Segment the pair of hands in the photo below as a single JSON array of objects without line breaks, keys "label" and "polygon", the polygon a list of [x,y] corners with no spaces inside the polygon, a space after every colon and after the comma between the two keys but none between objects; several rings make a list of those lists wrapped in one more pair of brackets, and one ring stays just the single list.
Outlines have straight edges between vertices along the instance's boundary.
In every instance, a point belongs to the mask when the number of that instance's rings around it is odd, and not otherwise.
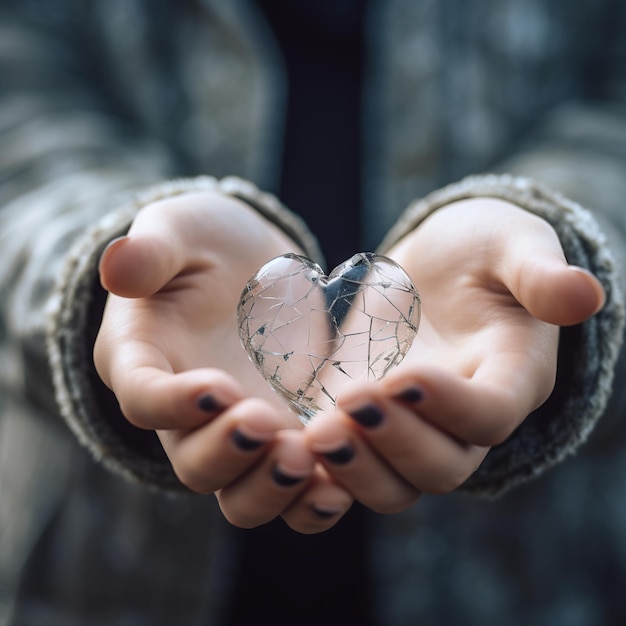
[{"label": "pair of hands", "polygon": [[213,192],[198,192],[154,203],[140,211],[127,236],[109,244],[100,263],[101,284],[110,292],[94,352],[98,374],[116,395],[125,416],[135,426],[156,431],[180,481],[195,492],[215,493],[225,517],[235,525],[252,528],[280,516],[297,532],[316,533],[332,527],[356,499],[379,513],[396,513],[412,505],[422,492],[446,493],[461,485],[478,467],[492,446],[505,440],[532,410],[541,405],[552,392],[556,371],[559,325],[579,324],[600,309],[605,298],[600,283],[587,271],[567,265],[557,236],[546,222],[511,204],[490,198],[461,201],[436,212],[386,254],[405,269],[422,295],[422,317],[419,333],[403,363],[380,382],[349,385],[339,397],[336,411],[318,415],[306,429],[269,388],[240,346],[235,310],[244,284],[261,265],[282,253],[301,252],[290,239],[243,202]]}]

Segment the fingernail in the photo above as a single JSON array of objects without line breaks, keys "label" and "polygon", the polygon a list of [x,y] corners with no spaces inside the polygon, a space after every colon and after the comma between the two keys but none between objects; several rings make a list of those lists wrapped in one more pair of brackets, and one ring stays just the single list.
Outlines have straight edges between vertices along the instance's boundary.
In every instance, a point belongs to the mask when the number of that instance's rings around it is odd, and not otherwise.
[{"label": "fingernail", "polygon": [[342,465],[349,463],[355,456],[355,452],[353,447],[347,444],[337,449],[332,451],[321,453],[326,459],[335,464]]},{"label": "fingernail", "polygon": [[103,254],[119,246],[124,242],[131,238],[127,235],[123,235],[110,240],[105,247],[102,254]]},{"label": "fingernail", "polygon": [[317,516],[321,518],[328,519],[333,517],[339,514],[340,512],[339,510],[325,507],[320,505],[312,504],[311,507],[312,512]]},{"label": "fingernail", "polygon": [[210,394],[204,394],[198,398],[197,403],[198,408],[208,413],[212,413],[222,409],[222,405]]},{"label": "fingernail", "polygon": [[395,398],[401,401],[413,404],[419,403],[423,399],[424,395],[423,391],[418,387],[409,387],[395,396]]},{"label": "fingernail", "polygon": [[108,243],[105,247],[100,255],[98,267],[98,271],[100,272],[103,260],[106,254],[107,254],[113,249],[120,246],[121,244],[129,239],[128,235],[124,235],[119,237],[115,238],[108,242]]},{"label": "fingernail", "polygon": [[290,487],[295,485],[303,481],[304,477],[300,476],[296,476],[290,475],[278,468],[278,466],[274,466],[272,470],[272,478],[277,485],[284,487]]},{"label": "fingernail", "polygon": [[235,429],[232,435],[232,439],[236,446],[240,449],[244,451],[253,451],[258,449],[267,442],[249,437],[242,433],[239,429]]},{"label": "fingernail", "polygon": [[371,404],[350,413],[351,417],[361,425],[369,428],[377,426],[381,424],[384,418],[384,415],[381,409],[375,405]]}]

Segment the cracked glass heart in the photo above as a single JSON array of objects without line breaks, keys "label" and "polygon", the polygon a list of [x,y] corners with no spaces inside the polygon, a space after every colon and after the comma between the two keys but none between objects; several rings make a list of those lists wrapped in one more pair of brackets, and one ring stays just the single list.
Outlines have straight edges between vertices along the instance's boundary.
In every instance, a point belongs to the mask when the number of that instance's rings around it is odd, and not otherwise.
[{"label": "cracked glass heart", "polygon": [[405,357],[416,335],[420,318],[420,296],[405,271],[391,259],[371,253],[359,253],[335,268],[327,277],[320,266],[304,256],[288,254],[273,259],[258,270],[244,288],[237,311],[241,342],[255,366],[269,384],[305,424],[320,410],[334,407],[338,391],[349,380],[379,380]]}]

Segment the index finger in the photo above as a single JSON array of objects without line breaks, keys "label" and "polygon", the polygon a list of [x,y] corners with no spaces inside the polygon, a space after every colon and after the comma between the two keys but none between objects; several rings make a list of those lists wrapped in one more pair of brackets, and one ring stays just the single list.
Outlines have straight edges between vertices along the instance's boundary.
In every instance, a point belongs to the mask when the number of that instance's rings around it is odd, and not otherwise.
[{"label": "index finger", "polygon": [[214,417],[222,411],[243,398],[243,393],[237,381],[222,370],[211,368],[204,368],[175,373],[162,370],[152,366],[140,366],[128,370],[113,383],[112,388],[118,399],[122,413],[134,425],[142,429],[159,430],[188,430],[203,424]]},{"label": "index finger", "polygon": [[386,395],[410,406],[422,417],[460,441],[482,447],[490,447],[504,442],[530,413],[545,401],[553,388],[555,373],[551,367],[535,369],[536,365],[524,353],[502,352],[490,356],[482,362],[471,378],[437,368],[412,368],[391,376],[382,383]]}]

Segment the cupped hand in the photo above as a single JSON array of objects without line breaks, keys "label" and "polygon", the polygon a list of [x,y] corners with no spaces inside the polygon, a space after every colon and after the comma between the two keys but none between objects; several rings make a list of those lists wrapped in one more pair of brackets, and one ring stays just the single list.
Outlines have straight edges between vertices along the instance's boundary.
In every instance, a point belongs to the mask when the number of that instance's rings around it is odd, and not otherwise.
[{"label": "cupped hand", "polygon": [[318,415],[307,429],[308,442],[330,474],[357,499],[378,512],[391,513],[407,509],[423,492],[444,493],[456,489],[477,469],[492,446],[504,442],[531,412],[547,400],[555,384],[559,326],[579,324],[602,308],[605,296],[600,282],[584,269],[568,266],[556,234],[547,222],[509,203],[494,199],[474,199],[457,202],[434,213],[386,254],[405,268],[422,296],[422,320],[417,338],[401,365],[380,382],[354,384],[339,395],[336,412]]},{"label": "cupped hand", "polygon": [[155,430],[179,480],[192,490],[203,493],[215,492],[225,516],[234,524],[251,528],[282,514],[288,524],[302,532],[317,532],[333,525],[350,506],[351,497],[330,479],[308,448],[298,420],[278,400],[250,362],[239,341],[235,310],[243,287],[258,267],[272,258],[288,252],[301,252],[289,238],[243,202],[214,192],[197,192],[153,203],[140,211],[127,236],[112,242],[103,253],[100,265],[101,283],[110,292],[94,350],[96,368],[103,381],[114,391],[124,416],[138,428]]}]

